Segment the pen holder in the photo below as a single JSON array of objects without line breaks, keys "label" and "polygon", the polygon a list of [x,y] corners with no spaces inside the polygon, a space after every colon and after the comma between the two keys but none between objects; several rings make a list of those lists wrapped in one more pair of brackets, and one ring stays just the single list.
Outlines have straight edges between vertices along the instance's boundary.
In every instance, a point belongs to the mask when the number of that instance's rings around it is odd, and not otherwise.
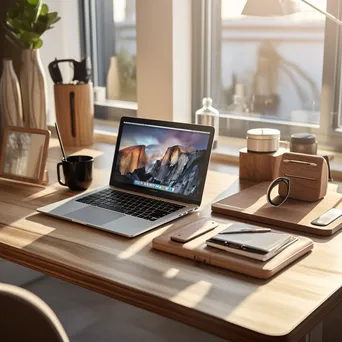
[{"label": "pen holder", "polygon": [[55,84],[54,89],[56,117],[62,139],[65,146],[84,146],[93,144],[94,116],[93,87],[91,82],[87,84],[77,85]]}]

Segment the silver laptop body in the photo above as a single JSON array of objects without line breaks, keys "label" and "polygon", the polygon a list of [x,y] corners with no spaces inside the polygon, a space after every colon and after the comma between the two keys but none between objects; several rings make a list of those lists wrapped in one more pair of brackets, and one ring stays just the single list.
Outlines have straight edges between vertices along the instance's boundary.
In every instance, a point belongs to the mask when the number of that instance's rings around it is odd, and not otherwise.
[{"label": "silver laptop body", "polygon": [[[214,132],[213,127],[124,117],[121,120],[112,169],[110,184],[82,194],[75,197],[54,203],[37,209],[37,211],[49,215],[128,237],[134,237],[194,211],[200,206],[209,162]],[[119,211],[104,206],[105,198],[102,202],[102,194],[112,193],[112,190],[120,192],[119,196],[126,198],[128,193],[141,203],[136,205],[137,209],[130,214],[125,213],[125,208],[129,208],[129,204],[125,205],[124,209]],[[151,202],[157,200],[155,207],[172,207],[174,211],[161,217],[160,211],[154,211],[153,206],[147,208],[148,217],[139,214],[139,208]],[[98,197],[97,204],[87,204],[94,196]]]}]

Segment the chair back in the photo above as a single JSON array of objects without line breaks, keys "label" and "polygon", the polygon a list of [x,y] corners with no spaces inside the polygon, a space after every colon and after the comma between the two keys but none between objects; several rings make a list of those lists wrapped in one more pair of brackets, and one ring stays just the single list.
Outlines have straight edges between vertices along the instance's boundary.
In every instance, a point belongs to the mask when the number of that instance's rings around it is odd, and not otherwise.
[{"label": "chair back", "polygon": [[16,286],[0,283],[0,341],[10,341],[59,342],[69,342],[68,337],[60,322],[57,317],[48,305],[38,297],[32,293],[26,290]]}]

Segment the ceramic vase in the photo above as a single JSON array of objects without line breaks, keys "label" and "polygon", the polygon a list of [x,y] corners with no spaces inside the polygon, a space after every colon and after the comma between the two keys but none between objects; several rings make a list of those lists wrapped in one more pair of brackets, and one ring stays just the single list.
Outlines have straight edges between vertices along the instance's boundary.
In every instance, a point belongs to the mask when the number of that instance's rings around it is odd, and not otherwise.
[{"label": "ceramic vase", "polygon": [[3,59],[3,67],[2,74],[0,80],[0,146],[2,141],[3,131],[6,126],[23,126],[23,118],[22,101],[20,88],[18,79],[13,67],[13,63],[12,60]]},{"label": "ceramic vase", "polygon": [[107,98],[113,100],[118,100],[120,97],[120,85],[119,72],[117,62],[117,58],[118,57],[115,56],[111,57],[111,61],[110,66],[107,77]]},{"label": "ceramic vase", "polygon": [[22,63],[20,73],[20,82],[23,104],[23,109],[24,125],[30,128],[47,129],[47,107],[48,109],[47,100],[47,90],[46,77],[40,57],[39,49],[26,49],[22,51]]}]

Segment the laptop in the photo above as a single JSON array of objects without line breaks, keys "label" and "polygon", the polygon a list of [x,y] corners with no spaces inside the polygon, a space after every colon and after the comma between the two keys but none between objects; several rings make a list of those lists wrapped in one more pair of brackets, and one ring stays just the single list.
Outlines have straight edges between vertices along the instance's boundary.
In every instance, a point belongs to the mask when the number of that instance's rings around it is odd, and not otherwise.
[{"label": "laptop", "polygon": [[196,210],[201,203],[214,135],[214,127],[144,119],[123,117],[120,124],[109,185],[94,190],[69,199],[39,208],[38,212],[128,237],[133,237],[151,230]]}]

